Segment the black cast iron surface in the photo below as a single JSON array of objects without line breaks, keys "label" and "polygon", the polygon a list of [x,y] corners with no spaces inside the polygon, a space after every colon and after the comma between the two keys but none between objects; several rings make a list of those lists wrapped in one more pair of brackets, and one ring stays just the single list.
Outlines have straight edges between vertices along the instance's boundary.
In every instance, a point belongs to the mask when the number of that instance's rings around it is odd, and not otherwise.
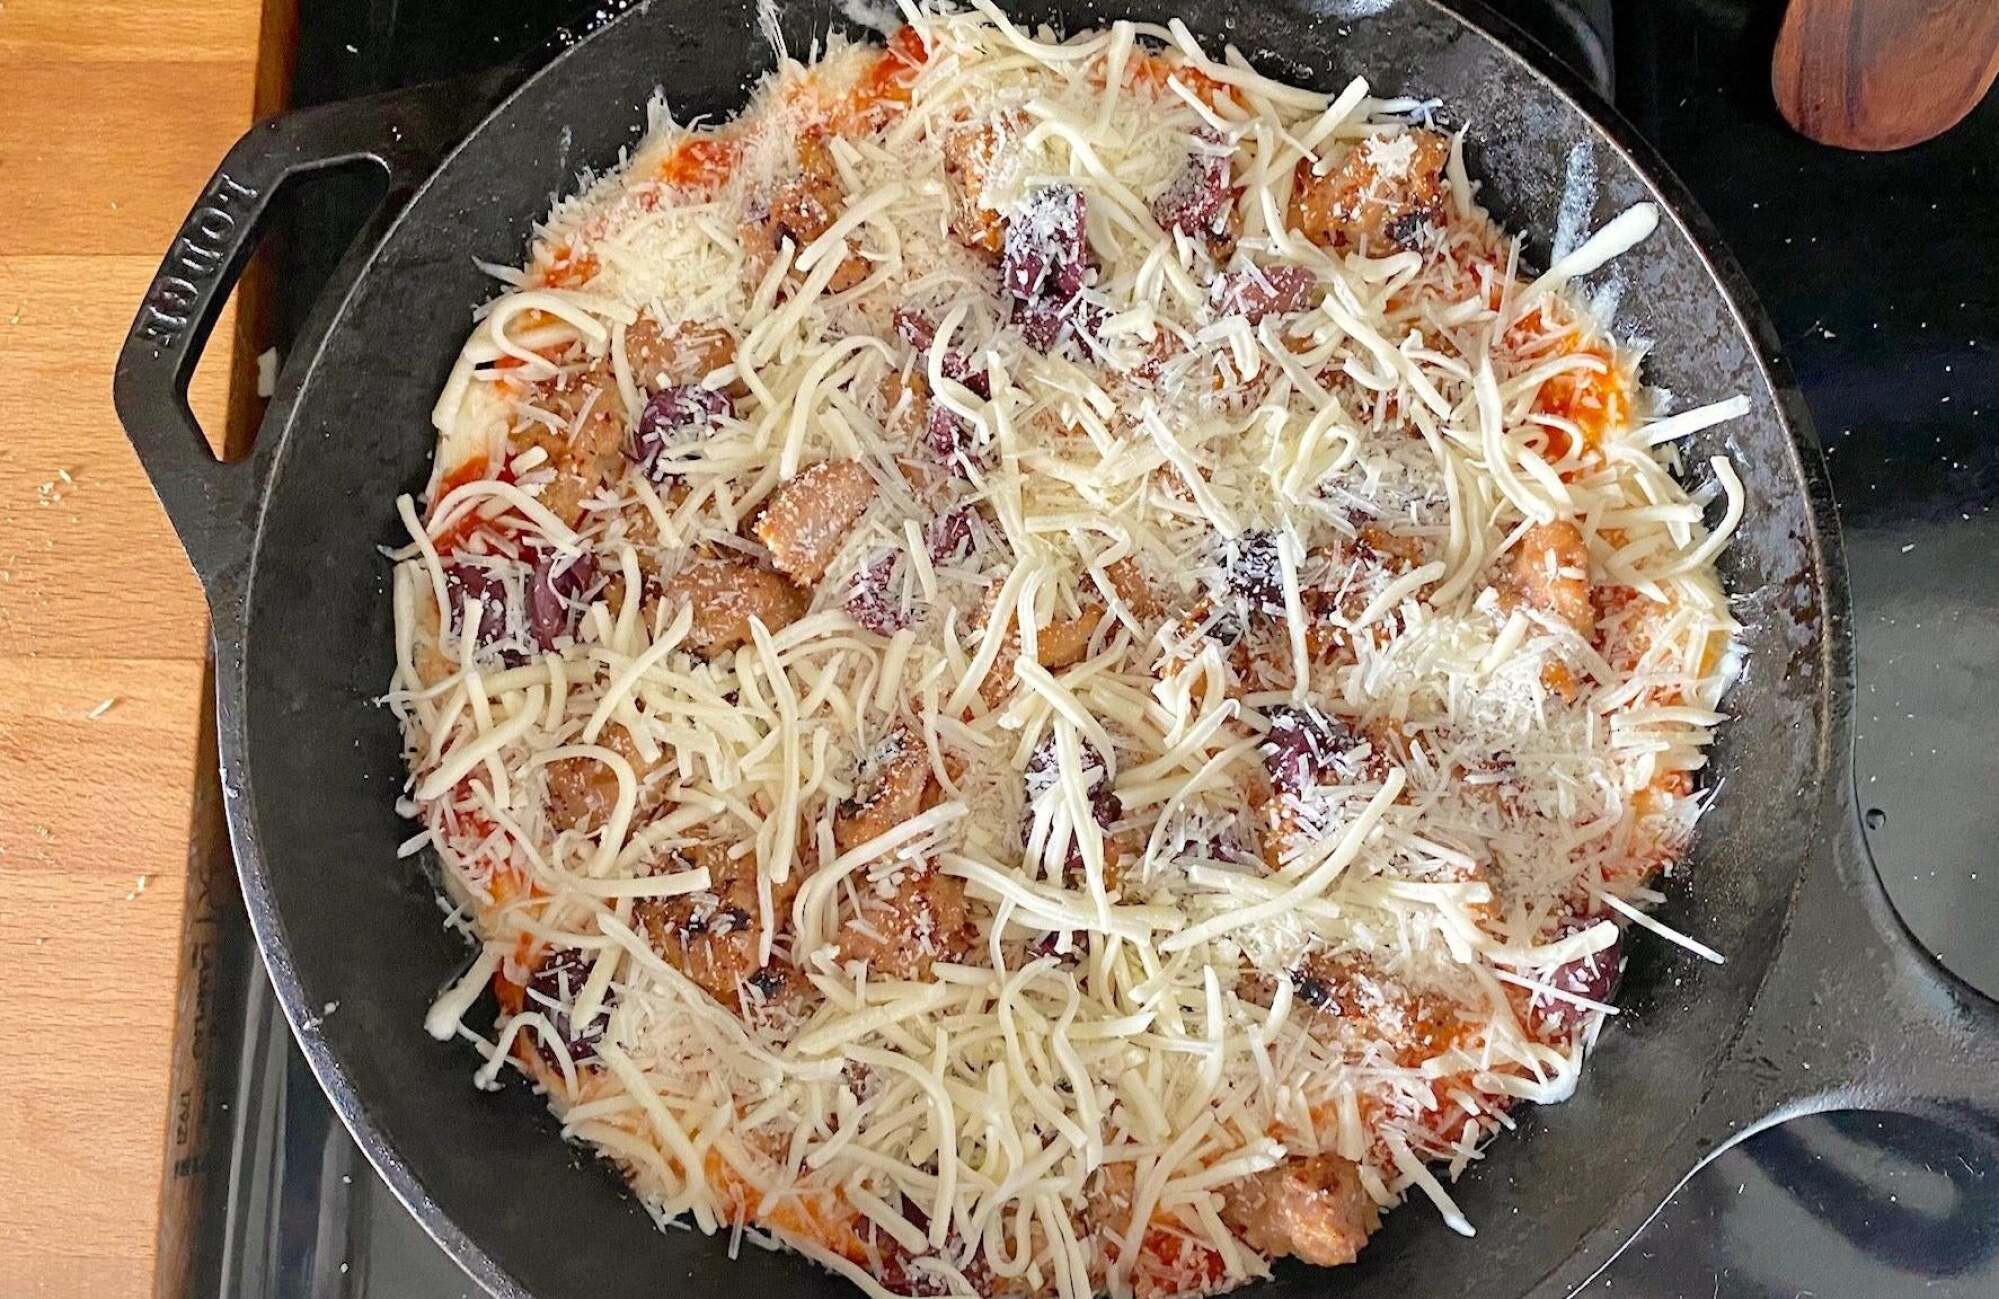
[{"label": "black cast iron surface", "polygon": [[[1952,1167],[1936,1168],[1937,1160],[1914,1160],[1905,1168],[1898,1167],[1893,1150],[1923,1139],[1935,1142],[1939,1131],[1930,1120],[1894,1120],[1887,1123],[1871,1118],[1858,1120],[1843,1117],[1807,1120],[1759,1138],[1725,1158],[1685,1192],[1662,1224],[1654,1225],[1635,1252],[1625,1257],[1599,1285],[1640,1293],[1741,1293],[1746,1294],[1811,1292],[1823,1295],[1836,1294],[1904,1293],[1904,1289],[1865,1289],[1866,1266],[1877,1266],[1884,1277],[1920,1278],[1933,1286],[1990,1274],[1980,1270],[1989,1267],[1988,1244],[1976,1227],[1990,1224],[1994,1217],[1989,1193],[1979,1194],[1992,1163],[1988,1141],[1974,1139],[1979,1129],[1974,1125],[1969,1136],[1962,1127],[1947,1139],[1954,1159],[1961,1162],[1961,1173],[1954,1173]],[[1673,141],[1676,128],[1695,133],[1690,137],[1703,145],[1677,161],[1697,189],[1702,189],[1704,145],[1711,143],[1717,125],[1727,126],[1732,139],[1741,132],[1738,147],[1728,156],[1737,160],[1742,174],[1729,178],[1737,183],[1726,190],[1729,197],[1757,193],[1759,182],[1764,193],[1771,193],[1767,164],[1772,155],[1791,150],[1806,156],[1814,152],[1781,136],[1779,128],[1755,118],[1761,101],[1750,96],[1746,102],[1737,102],[1724,90],[1714,95],[1716,102],[1703,119],[1699,113],[1686,112],[1688,105],[1668,103],[1658,122],[1648,120],[1643,123],[1656,138]],[[1643,106],[1658,100],[1657,85],[1666,72],[1674,73],[1679,88],[1685,88],[1688,67],[1700,68],[1698,75],[1715,77],[1718,90],[1725,86],[1727,77],[1742,77],[1744,68],[1724,66],[1718,74],[1700,65],[1694,52],[1699,50],[1698,25],[1667,23],[1668,31],[1655,33],[1625,25],[1617,28],[1617,72],[1621,85],[1630,88],[1625,99],[1628,112],[1634,103]],[[318,60],[309,45],[302,60],[310,82],[313,69],[349,69],[345,75],[383,75],[398,80],[403,73],[431,74],[455,70],[448,61],[456,56],[472,59],[463,42],[465,27],[445,25],[440,30],[456,34],[456,44],[418,40],[399,44],[394,40],[396,12],[389,8],[386,34],[382,23],[383,11],[376,11],[369,32],[360,33],[349,65],[328,54],[323,37]],[[382,1261],[400,1252],[383,1247],[361,1250],[361,1271],[344,1273],[353,1281],[338,1281],[335,1258],[349,1252],[331,1245],[323,1235],[318,1245],[302,1254],[295,1251],[293,1270],[268,1273],[271,1277],[297,1279],[310,1275],[320,1278],[311,1288],[316,1293],[323,1284],[367,1288],[359,1292],[383,1294],[433,1292],[425,1289],[397,1289],[397,1272]],[[1754,1182],[1763,1187],[1766,1200],[1771,1200],[1770,1188],[1781,1188],[1788,1194],[1775,1197],[1775,1202],[1788,1204],[1800,1218],[1787,1233],[1787,1248],[1772,1248],[1770,1240],[1763,1241],[1760,1266],[1756,1251],[1749,1251],[1747,1264],[1724,1249],[1733,1232],[1731,1226]],[[486,14],[490,29],[502,39],[494,42],[495,51],[527,39],[542,25],[534,14],[497,7]],[[408,1237],[408,1226],[393,1210],[386,1215],[368,1209],[381,1203],[384,1197],[362,1193],[354,1203],[364,1211],[351,1220],[356,1223],[372,1223],[378,1240]],[[1794,191],[1788,200],[1795,206],[1788,217],[1759,221],[1761,228],[1793,231],[1800,242],[1817,232],[1818,237],[1829,237],[1828,227],[1822,219],[1803,220],[1812,211]],[[286,1090],[286,1111],[306,1111],[296,1129],[309,1147],[313,1128],[309,1113],[317,1098],[308,1085]],[[1844,1243],[1859,1260],[1861,1271],[1853,1271],[1840,1255],[1804,1248],[1813,1231]],[[332,1191],[332,1186],[351,1186],[349,1182],[332,1183],[329,1175],[307,1180],[323,1189],[323,1203],[331,1207],[343,1203],[349,1191]],[[1981,505],[1989,502],[1991,462],[1988,457],[1982,464],[1984,497],[1967,501],[1963,514],[1984,517]],[[1981,340],[1972,321],[1991,321],[1989,298],[1982,317],[1975,310],[1980,304],[1967,299],[1972,314],[1967,319],[1969,350],[1975,351]],[[1832,1283],[1807,1284],[1805,1275],[1786,1269],[1814,1262],[1833,1270],[1826,1274]],[[1932,633],[1924,647],[1924,653],[1941,663],[1953,652]],[[1965,402],[1967,390],[1977,400],[1976,376],[1967,373],[1963,386],[1942,394]],[[1734,16],[1707,12],[1703,19],[1724,29],[1718,34],[1733,37],[1725,28]],[[1898,362],[1903,358],[1890,344],[1887,349],[1868,349],[1859,355],[1883,357]],[[1946,790],[1937,788],[1939,782],[1926,777],[1924,782],[1942,806],[1951,806]],[[1727,40],[1716,40],[1716,31],[1708,32],[1709,51],[1734,49]],[[329,1141],[327,1148],[334,1152],[325,1166],[329,1169],[341,1166],[337,1141]],[[1973,611],[1982,608],[1989,623],[1991,604],[1988,591],[1982,604],[1966,602]],[[1705,1192],[1717,1185],[1733,1190],[1733,1197],[1709,1196]],[[1839,330],[1827,321],[1818,321],[1819,332],[1837,338]],[[1967,804],[1973,816],[1991,809],[1974,799]],[[372,74],[366,70],[365,48],[373,54],[377,65]],[[1972,266],[1977,265],[1978,246],[1974,242],[1958,251],[1973,254]],[[1683,1238],[1699,1239],[1711,1248],[1689,1249]],[[1820,422],[1829,432],[1835,420],[1821,409]],[[1987,1293],[1983,1285],[1975,1289],[1944,1290],[1940,1293]],[[1965,874],[1976,870],[1975,855],[1961,854],[1959,859],[1973,862]],[[1886,812],[1885,798],[1869,800],[1869,805]],[[1983,371],[1988,402],[1990,397],[1990,367]],[[1943,373],[1973,372],[1973,365],[1963,365]],[[350,83],[330,88],[339,92],[362,88]],[[432,1273],[428,1284],[438,1283],[449,1273]],[[1966,288],[1977,291],[1985,282],[1973,278]],[[1943,583],[1952,580],[1931,570],[1928,576]],[[1682,1222],[1706,1227],[1690,1234]],[[1840,466],[1838,440],[1834,438],[1835,466]],[[287,1177],[295,1191],[307,1182]],[[1730,235],[1742,243],[1743,232],[1730,228]],[[1918,252],[1910,258],[1920,270],[1922,253]],[[1973,127],[1989,128],[1989,114]],[[1933,430],[1941,443],[1949,429]],[[1780,295],[1780,304],[1802,295]],[[1702,192],[1709,204],[1715,204],[1714,194]],[[1989,327],[1981,342],[1991,345]],[[1921,232],[1911,242],[1922,248]],[[300,1267],[300,1259],[310,1260],[311,1267]],[[1883,299],[1869,295],[1867,300],[1877,304]],[[313,28],[308,24],[307,39],[313,40]],[[379,41],[389,37],[386,53]],[[1634,42],[1647,42],[1634,53]],[[1900,543],[1895,542],[1895,555],[1901,556]],[[1743,133],[1743,119],[1747,119],[1750,129]],[[1495,1224],[1495,1232],[1504,1232],[1505,1226]],[[1780,307],[1780,326],[1787,325]],[[1988,232],[1994,228],[1989,220],[1983,228]],[[1867,644],[1863,618],[1863,651]],[[1797,348],[1787,329],[1787,342]],[[1754,1174],[1743,1171],[1745,1165],[1751,1170],[1763,1170]],[[1849,282],[1848,289],[1866,290]],[[1864,219],[1858,223],[1863,231],[1868,227]],[[1772,1151],[1783,1152],[1780,1158],[1769,1155]],[[1751,212],[1761,212],[1761,206],[1751,206]],[[1876,180],[1893,179],[1893,172]],[[343,54],[348,41],[339,41]],[[295,1291],[282,1287],[277,1292],[290,1293]],[[1898,416],[1906,418],[1907,410],[1901,409]],[[1947,737],[1932,735],[1931,742]],[[1752,205],[1767,201],[1748,199]],[[1814,260],[1811,265],[1832,265]],[[1970,226],[1976,230],[1975,212]],[[1927,1162],[1927,1172],[1917,1172]],[[1828,177],[1838,185],[1839,176]],[[1948,408],[1949,400],[1937,403]],[[422,1272],[404,1277],[408,1281]],[[1881,683],[1869,681],[1878,690]],[[1673,53],[1676,41],[1681,48]]]}]

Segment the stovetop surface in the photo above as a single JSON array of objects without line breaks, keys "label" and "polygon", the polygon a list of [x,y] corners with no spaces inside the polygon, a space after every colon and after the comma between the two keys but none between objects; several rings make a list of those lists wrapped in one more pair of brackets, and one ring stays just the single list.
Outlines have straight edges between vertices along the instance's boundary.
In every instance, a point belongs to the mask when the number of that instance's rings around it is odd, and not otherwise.
[{"label": "stovetop surface", "polygon": [[[1777,327],[1830,459],[1844,527],[1856,609],[1859,679],[1855,780],[1871,853],[1902,916],[1939,960],[1989,994],[1999,994],[1999,945],[1988,941],[1999,902],[1999,594],[1999,363],[1999,183],[1999,95],[1941,140],[1896,155],[1857,155],[1816,147],[1787,130],[1770,105],[1767,59],[1781,5],[1750,0],[1496,0],[1499,7],[1602,88],[1686,181],[1747,271]],[[1587,1293],[1648,1299],[1897,1299],[1916,1294],[1952,1299],[1999,1295],[1999,1133],[1889,1114],[1848,1112],[1794,1120],[1741,1143],[1699,1172]],[[223,1246],[198,1294],[414,1299],[477,1293],[372,1175],[330,1112],[277,1015],[260,971],[253,970]],[[306,104],[490,67],[542,43],[574,6],[524,0],[327,0],[301,7],[295,102]],[[279,331],[296,325],[334,259],[366,187],[339,181],[308,190],[291,205]]]}]

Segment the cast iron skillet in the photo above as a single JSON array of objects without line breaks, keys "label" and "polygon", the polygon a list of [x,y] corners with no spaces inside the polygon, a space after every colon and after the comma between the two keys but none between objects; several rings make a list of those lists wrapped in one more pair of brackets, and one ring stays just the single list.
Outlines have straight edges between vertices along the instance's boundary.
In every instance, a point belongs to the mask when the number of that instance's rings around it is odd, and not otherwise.
[{"label": "cast iron skillet", "polygon": [[[808,1264],[751,1250],[730,1264],[719,1241],[655,1229],[609,1173],[558,1140],[540,1102],[519,1085],[485,1096],[469,1087],[470,1053],[428,1040],[419,1027],[431,995],[467,961],[465,945],[441,926],[430,880],[394,855],[408,828],[391,810],[404,773],[393,718],[373,702],[392,670],[387,568],[377,548],[400,540],[392,499],[423,484],[434,443],[427,414],[476,305],[492,290],[470,259],[519,260],[531,222],[582,165],[609,165],[640,128],[643,100],[664,84],[680,114],[728,115],[771,60],[748,0],[664,0],[621,15],[531,76],[466,135],[499,86],[432,88],[301,112],[254,128],[230,154],[185,225],[127,339],[117,372],[117,408],[206,588],[214,623],[222,776],[248,909],[285,1010],[318,1077],[361,1147],[430,1233],[495,1295],[549,1298],[646,1294],[684,1276],[698,1292],[850,1293]],[[1211,49],[1231,40],[1268,71],[1331,90],[1363,70],[1381,92],[1436,94],[1471,117],[1471,160],[1486,202],[1544,258],[1573,155],[1598,178],[1591,226],[1646,198],[1669,214],[1641,254],[1624,260],[1620,329],[1656,341],[1648,376],[1690,402],[1746,392],[1753,415],[1699,439],[1689,463],[1725,447],[1748,485],[1751,513],[1721,565],[1748,627],[1749,667],[1712,755],[1715,793],[1687,874],[1662,915],[1730,957],[1716,968],[1643,934],[1633,938],[1622,1003],[1572,1101],[1529,1111],[1455,1190],[1481,1235],[1459,1240],[1420,1202],[1394,1215],[1358,1264],[1334,1279],[1285,1265],[1265,1295],[1301,1296],[1329,1285],[1358,1296],[1562,1296],[1591,1279],[1699,1163],[1759,1127],[1802,1112],[1845,1106],[1961,1111],[1999,1123],[1999,1043],[1993,1005],[1929,964],[1893,914],[1859,845],[1846,775],[1852,664],[1845,581],[1827,476],[1769,329],[1726,254],[1656,158],[1584,90],[1532,67],[1506,45],[1519,37],[1482,9],[1467,19],[1428,0],[1019,0],[1017,15],[1072,30],[1118,18],[1184,18]],[[389,173],[392,211],[357,246],[289,361],[253,452],[240,464],[213,461],[184,403],[185,381],[272,193],[295,175],[361,159]],[[805,50],[838,16],[827,0],[804,0],[782,15],[791,49]]]}]

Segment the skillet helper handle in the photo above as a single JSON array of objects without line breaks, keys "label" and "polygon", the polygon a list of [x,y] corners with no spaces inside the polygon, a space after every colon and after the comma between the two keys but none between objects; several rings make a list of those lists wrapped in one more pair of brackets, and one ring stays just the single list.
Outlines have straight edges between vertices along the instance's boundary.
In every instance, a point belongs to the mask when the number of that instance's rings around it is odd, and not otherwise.
[{"label": "skillet helper handle", "polygon": [[1762,1128],[1805,1114],[1843,1109],[1888,1110],[1999,1129],[1999,1005],[1946,970],[1925,951],[1894,909],[1864,845],[1851,793],[1843,788],[1831,797],[1814,866],[1801,884],[1793,916],[1747,1021],[1695,1115],[1696,1159],[1702,1162]]},{"label": "skillet helper handle", "polygon": [[[372,164],[388,174],[388,191],[366,228],[372,234],[400,207],[495,97],[484,85],[450,82],[303,109],[256,124],[233,146],[197,199],[165,256],[124,342],[115,370],[114,401],[122,424],[206,591],[213,612],[220,615],[247,567],[273,448],[262,438],[243,459],[224,463],[213,453],[187,402],[188,382],[279,190],[294,178],[354,163]],[[342,298],[359,264],[351,254],[326,290],[326,298]],[[316,352],[317,337],[304,337],[292,351],[300,357]],[[287,384],[264,422],[275,428]]]}]

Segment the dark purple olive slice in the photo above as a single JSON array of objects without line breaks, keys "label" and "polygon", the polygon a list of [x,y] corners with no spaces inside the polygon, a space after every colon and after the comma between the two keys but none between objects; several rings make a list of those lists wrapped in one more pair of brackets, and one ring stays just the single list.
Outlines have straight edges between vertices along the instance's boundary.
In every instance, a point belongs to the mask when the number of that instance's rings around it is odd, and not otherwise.
[{"label": "dark purple olive slice", "polygon": [[1221,545],[1220,560],[1223,580],[1230,595],[1238,599],[1249,613],[1282,616],[1286,610],[1285,587],[1277,537],[1273,532],[1251,530],[1225,540]]},{"label": "dark purple olive slice", "polygon": [[1228,272],[1216,278],[1211,296],[1217,314],[1223,316],[1242,316],[1254,325],[1269,315],[1280,315],[1299,311],[1308,305],[1310,293],[1317,282],[1316,276],[1304,266],[1282,264]]},{"label": "dark purple olive slice", "polygon": [[868,562],[855,573],[845,605],[848,612],[860,626],[879,635],[888,636],[908,625],[909,618],[893,590],[900,557],[900,551],[888,550]]},{"label": "dark purple olive slice", "polygon": [[447,622],[456,628],[468,601],[475,598],[481,602],[479,621],[475,637],[478,647],[485,648],[508,638],[510,595],[506,582],[490,568],[471,563],[453,563],[445,566],[446,592],[451,606]]},{"label": "dark purple olive slice", "polygon": [[622,450],[626,458],[636,464],[648,481],[665,482],[675,477],[668,452],[703,435],[722,418],[734,416],[734,403],[726,393],[696,385],[674,385],[663,388],[647,400],[633,433]]},{"label": "dark purple olive slice", "polygon": [[934,516],[924,529],[924,539],[929,557],[933,563],[943,563],[959,557],[970,545],[972,511],[970,507],[962,506]]},{"label": "dark purple olive slice", "polygon": [[[589,954],[575,948],[556,948],[547,954],[528,982],[522,1008],[524,1012],[538,1013],[548,1020],[562,1040],[574,1064],[581,1065],[596,1058],[595,1044],[604,1035],[606,1020],[603,1011],[609,1008],[613,995],[607,995],[605,1006],[580,1031],[571,1021],[570,1009],[591,971],[593,959]],[[543,1043],[544,1054],[554,1063],[553,1052]]]},{"label": "dark purple olive slice", "polygon": [[1071,300],[1048,298],[1033,300],[1015,300],[1011,319],[1030,346],[1043,353],[1051,352],[1068,337],[1079,334],[1093,336],[1100,334],[1109,311],[1100,304],[1084,296]]},{"label": "dark purple olive slice", "polygon": [[1080,293],[1087,268],[1084,195],[1072,185],[1058,184],[1039,189],[1016,208],[1007,221],[1002,252],[1002,282],[1008,294],[1027,302],[1051,297],[1065,302]]},{"label": "dark purple olive slice", "polygon": [[573,633],[581,613],[576,601],[590,587],[596,576],[596,558],[590,553],[564,557],[549,549],[537,549],[528,585],[529,621],[536,644],[544,650],[552,650],[559,638]]},{"label": "dark purple olive slice", "polygon": [[[935,340],[935,325],[925,313],[907,308],[898,308],[893,315],[894,327],[898,335],[919,353],[926,353]],[[983,401],[991,398],[990,377],[984,369],[974,371],[966,357],[956,349],[947,349],[942,359],[941,369],[946,377],[963,384]]]},{"label": "dark purple olive slice", "polygon": [[1235,195],[1230,183],[1231,159],[1219,137],[1206,129],[1199,134],[1203,145],[1190,153],[1184,170],[1152,202],[1150,212],[1161,227],[1169,231],[1178,230],[1195,237],[1224,233]]},{"label": "dark purple olive slice", "polygon": [[[1622,971],[1622,934],[1602,951],[1557,966],[1544,981],[1557,990],[1606,1004],[1612,1000]],[[1571,1028],[1580,1025],[1590,1012],[1588,1008],[1560,999],[1537,994],[1536,1009],[1538,1013]]]},{"label": "dark purple olive slice", "polygon": [[[1113,791],[1106,767],[1097,748],[1086,740],[1079,740],[1079,767],[1087,787],[1093,820],[1107,832],[1122,819],[1124,814],[1121,801]],[[1054,736],[1042,740],[1031,755],[1023,776],[1028,805],[1026,819],[1031,824],[1033,817],[1032,804],[1055,787],[1059,779],[1059,762]]]},{"label": "dark purple olive slice", "polygon": [[1294,795],[1318,785],[1329,783],[1327,778],[1337,773],[1359,741],[1346,722],[1311,707],[1280,706],[1269,710],[1271,726],[1261,749],[1271,779],[1280,792]]}]

